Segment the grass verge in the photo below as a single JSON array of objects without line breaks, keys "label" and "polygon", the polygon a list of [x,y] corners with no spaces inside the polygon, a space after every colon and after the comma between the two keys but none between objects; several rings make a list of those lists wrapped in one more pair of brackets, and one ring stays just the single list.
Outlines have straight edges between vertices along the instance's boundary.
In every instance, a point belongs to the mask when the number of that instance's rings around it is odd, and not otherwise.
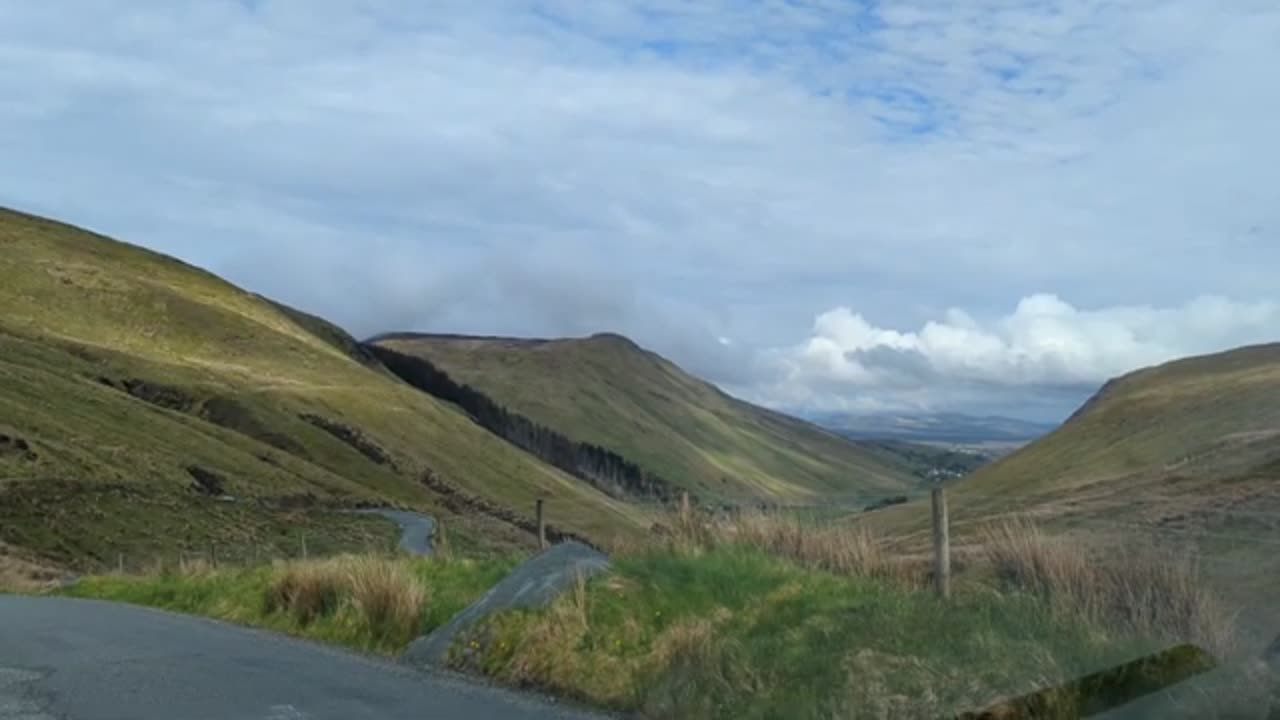
[{"label": "grass verge", "polygon": [[[989,553],[997,571],[958,582],[953,598],[944,602],[926,590],[922,571],[887,555],[873,536],[806,527],[791,519],[750,516],[710,520],[685,513],[666,521],[663,543],[615,556],[613,573],[581,585],[544,610],[509,612],[492,617],[453,647],[449,661],[457,668],[481,672],[510,685],[537,688],[653,718],[941,718],[995,706],[1002,700],[1060,684],[1189,641],[1219,645],[1230,622],[1179,566],[1150,570],[1125,582],[1124,572],[1064,574],[1037,586],[1037,566],[1070,563],[1074,549],[1049,543],[1027,526],[1014,526],[992,536]],[[1055,717],[1075,718],[1084,699],[1066,694],[1055,698]],[[1138,583],[1159,582],[1148,595],[1138,592]]]},{"label": "grass verge", "polygon": [[215,567],[202,560],[138,575],[115,574],[86,577],[63,593],[72,596],[126,602],[226,620],[383,654],[397,654],[415,638],[438,627],[500,580],[515,565],[515,559],[423,558],[412,559],[367,555],[344,555],[326,559],[282,561],[258,567]]}]

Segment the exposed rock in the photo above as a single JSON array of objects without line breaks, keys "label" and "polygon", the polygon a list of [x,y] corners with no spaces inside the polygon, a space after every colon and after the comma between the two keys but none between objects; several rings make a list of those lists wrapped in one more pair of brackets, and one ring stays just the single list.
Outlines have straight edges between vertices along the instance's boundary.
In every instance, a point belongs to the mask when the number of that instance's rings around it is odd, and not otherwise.
[{"label": "exposed rock", "polygon": [[225,489],[226,478],[218,473],[195,465],[186,468],[187,472],[193,477],[195,488],[203,494],[216,497],[226,496]]},{"label": "exposed rock", "polygon": [[196,399],[179,388],[174,387],[139,379],[127,379],[117,384],[110,385],[121,390],[134,397],[159,407],[182,412],[188,411],[196,405]]},{"label": "exposed rock", "polygon": [[15,456],[27,462],[34,462],[38,459],[38,455],[28,441],[23,438],[0,434],[0,456]]},{"label": "exposed rock", "polygon": [[378,465],[395,467],[389,455],[378,445],[357,429],[341,423],[310,413],[298,416],[303,420],[325,431],[347,444]]},{"label": "exposed rock", "polygon": [[199,409],[198,414],[204,420],[247,436],[306,460],[309,456],[302,445],[289,436],[271,429],[258,418],[250,408],[234,398],[218,395],[205,400]]},{"label": "exposed rock", "polygon": [[547,604],[569,589],[581,578],[588,578],[609,569],[609,560],[603,553],[576,542],[569,542],[554,546],[521,564],[477,601],[459,613],[447,623],[426,636],[412,643],[402,656],[401,661],[415,665],[434,666],[443,665],[455,640],[486,617],[494,613],[512,609],[540,607]]}]

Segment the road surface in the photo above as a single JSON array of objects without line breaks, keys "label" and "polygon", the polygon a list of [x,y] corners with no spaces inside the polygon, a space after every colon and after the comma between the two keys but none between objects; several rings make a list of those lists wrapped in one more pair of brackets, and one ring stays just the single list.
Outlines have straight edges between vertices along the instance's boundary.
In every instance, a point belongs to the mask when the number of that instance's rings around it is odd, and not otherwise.
[{"label": "road surface", "polygon": [[88,600],[0,595],[0,720],[430,720],[454,718],[465,720],[548,720],[599,716],[439,674],[426,674],[395,664],[265,632],[156,610]]},{"label": "road surface", "polygon": [[433,518],[427,515],[412,512],[386,509],[355,510],[356,513],[378,515],[396,523],[401,529],[401,538],[398,546],[410,555],[421,556],[430,555],[432,551],[432,544],[431,540],[435,530],[435,522]]}]

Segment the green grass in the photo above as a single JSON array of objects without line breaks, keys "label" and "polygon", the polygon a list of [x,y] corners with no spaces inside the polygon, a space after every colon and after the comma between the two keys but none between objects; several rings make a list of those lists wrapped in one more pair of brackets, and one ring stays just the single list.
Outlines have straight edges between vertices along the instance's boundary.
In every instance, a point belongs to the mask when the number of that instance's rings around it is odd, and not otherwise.
[{"label": "green grass", "polygon": [[[542,463],[482,430],[457,410],[403,384],[361,355],[358,342],[328,322],[278,305],[177,260],[51,221],[0,209],[0,540],[62,565],[91,569],[103,559],[91,549],[140,553],[151,549],[150,527],[180,528],[180,541],[249,547],[264,534],[243,531],[247,523],[269,532],[289,527],[295,514],[272,508],[305,506],[312,521],[333,523],[317,533],[342,537],[351,519],[322,509],[362,502],[422,509],[446,518],[462,543],[496,537],[509,546],[531,546],[533,537],[484,518],[454,517],[418,479],[428,470],[473,494],[530,515],[536,497],[548,497],[552,523],[596,538],[634,534],[647,524],[645,515]],[[191,465],[222,475],[225,492],[241,500],[243,522],[224,524],[223,513],[193,491]],[[383,463],[305,418],[309,414],[349,428],[388,459]],[[83,506],[58,511],[65,523],[36,513],[52,498],[83,498]],[[148,388],[131,394],[124,387],[141,380]]]},{"label": "green grass", "polygon": [[[1280,345],[1264,345],[1178,361],[1132,373],[1110,383],[1055,432],[947,487],[953,545],[962,547],[971,544],[989,520],[1019,513],[1054,531],[1069,533],[1090,542],[1105,559],[1113,548],[1148,544],[1201,556],[1205,578],[1257,628],[1245,650],[1255,652],[1280,629],[1280,607],[1274,602],[1280,565],[1280,471]],[[925,552],[931,535],[928,499],[889,508],[853,519],[877,534],[895,538],[898,550]]]},{"label": "green grass", "polygon": [[122,561],[129,568],[141,568],[157,562],[176,562],[185,557],[214,557],[226,561],[246,562],[254,559],[299,557],[305,544],[310,555],[321,556],[345,552],[384,551],[394,549],[400,533],[394,523],[376,516],[356,515],[320,509],[275,510],[248,503],[228,503],[196,496],[170,497],[131,487],[46,481],[33,486],[11,489],[0,508],[0,523],[9,544],[28,549],[57,564],[88,569],[116,568]]},{"label": "green grass", "polygon": [[[483,559],[433,558],[406,559],[366,556],[243,567],[213,568],[204,563],[173,566],[138,575],[103,575],[87,577],[62,593],[70,596],[123,602],[221,619],[382,654],[397,654],[415,638],[441,625],[500,580],[517,562],[511,557]],[[283,580],[291,572],[316,572],[333,585],[333,595],[319,604],[316,613],[300,612],[301,604],[287,605],[279,601]],[[370,574],[383,585],[389,602],[398,602],[403,595],[422,595],[410,605],[412,611],[401,623],[392,612],[380,612],[359,601],[351,578]]]},{"label": "green grass", "polygon": [[605,447],[674,483],[710,498],[757,498],[803,502],[835,494],[879,496],[916,487],[919,481],[895,460],[802,421],[742,402],[687,374],[672,363],[614,334],[580,339],[542,341],[402,335],[383,338],[377,343],[395,351],[424,357],[461,382],[473,386],[502,405],[575,440]]},{"label": "green grass", "polygon": [[951,601],[883,579],[841,576],[802,568],[748,547],[724,547],[690,554],[657,549],[617,560],[612,575],[592,581],[544,611],[516,611],[497,616],[453,648],[452,661],[512,684],[545,688],[612,708],[666,718],[938,718],[962,711],[983,709],[999,698],[1032,691],[1134,659],[1156,648],[1157,642],[1107,631],[1082,619],[1058,612],[1032,596],[974,585],[963,588]]},{"label": "green grass", "polygon": [[[448,659],[456,669],[477,671],[517,688],[536,688],[619,711],[657,718],[937,718],[990,708],[1017,696],[1050,689],[1190,641],[1222,658],[1232,642],[1232,619],[1196,581],[1193,567],[1164,557],[1130,555],[1131,565],[1113,570],[1097,568],[1076,545],[1049,538],[1030,525],[1007,525],[988,535],[989,572],[964,571],[947,600],[937,598],[914,566],[884,553],[882,543],[837,526],[814,528],[784,515],[746,515],[736,519],[681,512],[663,520],[670,530],[664,538],[614,556],[611,572],[577,585],[545,609],[507,611],[490,617],[455,642]],[[135,603],[224,619],[390,655],[444,622],[502,578],[518,560],[509,556],[478,561],[452,558],[408,559],[375,554],[243,568],[214,568],[200,561],[133,576],[108,575],[85,578],[65,594]],[[1078,707],[1101,696],[1131,697],[1130,682],[1161,686],[1205,668],[1204,653],[1184,653],[1160,670],[1094,682],[1087,697],[1062,689],[1043,698],[1056,711],[1045,718],[1078,718]],[[1243,676],[1227,690],[1236,706],[1253,707],[1265,686]],[[1182,717],[1200,717],[1203,703],[1222,700],[1199,696]]]}]

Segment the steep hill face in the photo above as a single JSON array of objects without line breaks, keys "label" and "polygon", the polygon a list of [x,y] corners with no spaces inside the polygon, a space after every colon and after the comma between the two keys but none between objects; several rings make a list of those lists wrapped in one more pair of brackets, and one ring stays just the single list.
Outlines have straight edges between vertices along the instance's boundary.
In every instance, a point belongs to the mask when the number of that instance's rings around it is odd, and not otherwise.
[{"label": "steep hill face", "polygon": [[[1058,430],[954,484],[949,491],[953,524],[962,531],[986,519],[1012,512],[1030,513],[1054,522],[1102,531],[1146,526],[1170,533],[1247,537],[1259,528],[1273,530],[1280,522],[1280,343],[1179,360],[1111,380]],[[886,510],[868,521],[887,530],[921,532],[926,524],[923,503]]]},{"label": "steep hill face", "polygon": [[425,360],[458,382],[473,388],[504,408],[572,440],[608,450],[655,478],[654,485],[688,490],[708,500],[757,499],[804,503],[837,496],[852,499],[908,491],[919,484],[908,471],[859,445],[806,422],[742,402],[682,371],[676,365],[620,336],[603,334],[581,339],[547,340],[396,334],[372,339],[372,347]]},{"label": "steep hill face", "polygon": [[[318,509],[389,503],[438,511],[459,510],[459,531],[479,521],[464,506],[513,509],[526,516],[536,497],[549,497],[552,524],[597,538],[636,532],[647,522],[640,512],[541,462],[487,433],[459,411],[400,382],[348,334],[318,318],[275,304],[176,260],[52,221],[0,209],[0,540],[66,564],[108,559],[121,552],[220,542],[224,547],[296,542],[295,533],[312,526],[312,542],[371,543],[375,521],[323,513]],[[496,520],[480,534],[525,542],[528,534]]]},{"label": "steep hill face", "polygon": [[[985,524],[1015,515],[1029,516],[1052,532],[1067,532],[1095,545],[1099,563],[1136,545],[1151,544],[1174,554],[1189,553],[1198,559],[1205,580],[1239,612],[1245,638],[1270,639],[1280,626],[1280,607],[1274,600],[1280,589],[1280,410],[1280,343],[1182,360],[1139,371],[1111,381],[1057,431],[949,486],[947,491],[954,546],[963,548]],[[862,515],[857,521],[892,537],[904,547],[922,549],[929,541],[929,504],[926,499]]]}]

